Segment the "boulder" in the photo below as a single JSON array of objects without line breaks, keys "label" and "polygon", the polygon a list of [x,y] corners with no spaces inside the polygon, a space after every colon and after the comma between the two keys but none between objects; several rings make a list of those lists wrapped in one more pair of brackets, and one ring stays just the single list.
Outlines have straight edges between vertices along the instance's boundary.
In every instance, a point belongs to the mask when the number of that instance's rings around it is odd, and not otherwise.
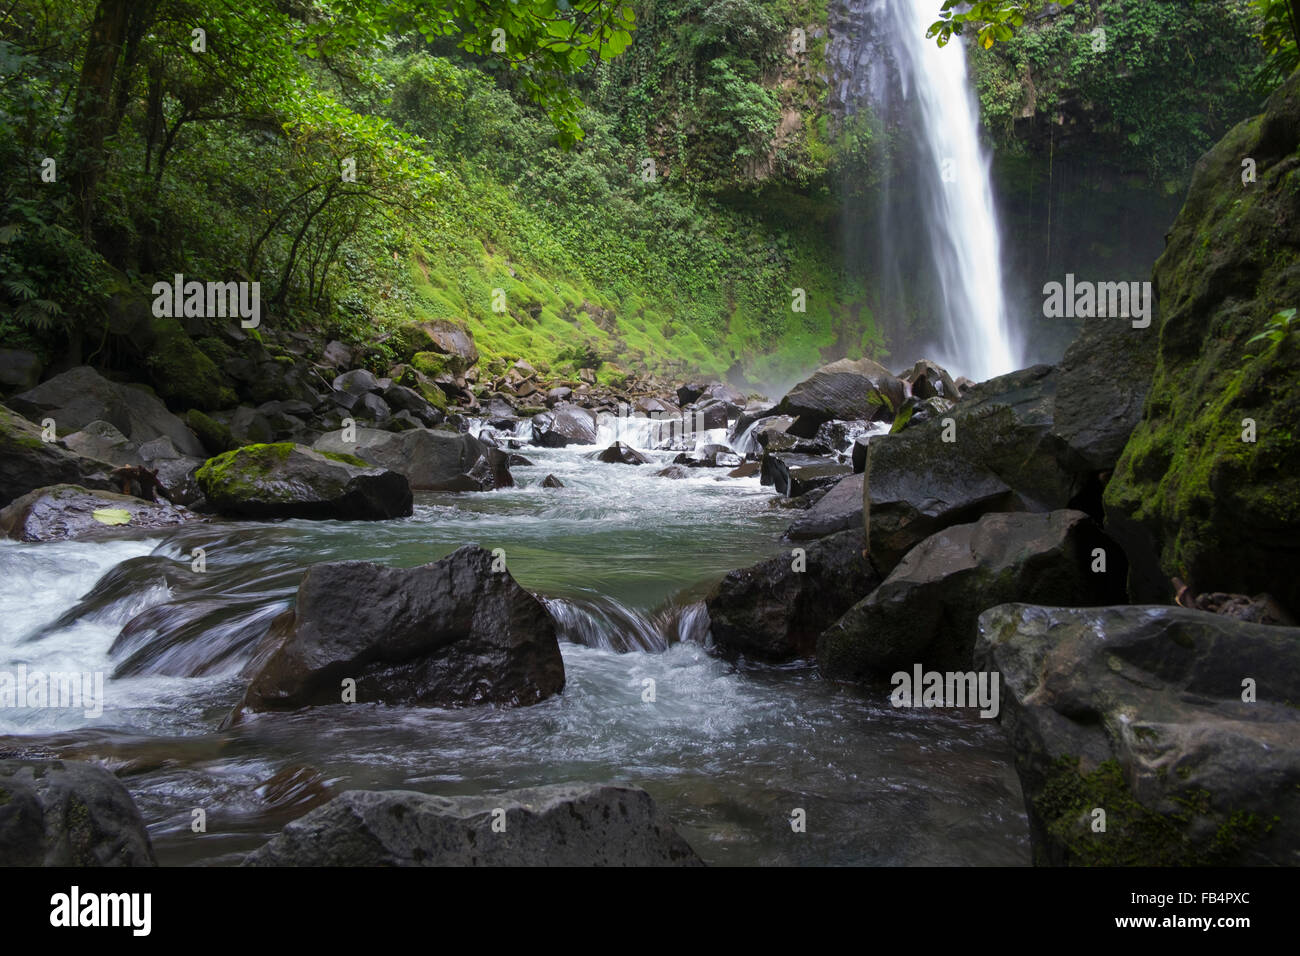
[{"label": "boulder", "polygon": [[363,369],[357,369],[337,375],[332,382],[332,388],[336,391],[342,391],[352,395],[360,397],[380,390],[379,381],[373,373]]},{"label": "boulder", "polygon": [[353,455],[373,465],[388,469],[404,476],[413,490],[479,490],[465,487],[462,479],[488,451],[488,446],[471,435],[439,429],[414,429],[397,433],[357,426],[353,442],[343,441],[345,432],[341,430],[328,433],[314,443],[315,450],[324,453]]},{"label": "boulder", "polygon": [[42,429],[4,406],[0,406],[0,507],[36,489],[63,483],[78,483],[90,488],[107,490],[113,487],[108,475],[110,463],[84,456],[57,443],[42,441]]},{"label": "boulder", "polygon": [[705,599],[714,643],[719,654],[730,657],[741,655],[753,660],[776,663],[813,656],[819,634],[880,583],[880,578],[862,552],[866,537],[861,529],[850,529],[744,569],[730,571]]},{"label": "boulder", "polygon": [[729,420],[739,413],[739,407],[715,400],[703,402],[696,406],[692,414],[691,426],[700,430],[722,429],[727,427]]},{"label": "boulder", "polygon": [[534,443],[544,447],[563,447],[570,444],[595,445],[597,438],[596,416],[588,410],[568,403],[558,403],[549,411],[536,415],[532,421],[534,432]]},{"label": "boulder", "polygon": [[791,540],[801,540],[819,538],[851,528],[861,528],[863,524],[863,497],[862,492],[863,476],[859,474],[847,474],[839,479],[819,501],[797,518],[786,532],[785,537]]},{"label": "boulder", "polygon": [[486,491],[515,486],[515,481],[509,470],[511,456],[497,448],[491,447],[471,468],[466,477],[478,485],[477,490]]},{"label": "boulder", "polygon": [[[1107,527],[1130,554],[1132,599],[1159,603],[1170,599],[1170,578],[1179,574],[1196,592],[1271,593],[1295,615],[1300,615],[1300,440],[1295,439],[1296,408],[1300,406],[1300,351],[1295,324],[1285,329],[1275,314],[1300,303],[1300,194],[1294,188],[1294,153],[1300,145],[1300,77],[1297,73],[1270,96],[1263,115],[1241,123],[1198,162],[1185,203],[1153,273],[1159,323],[1131,333],[1156,351],[1156,366],[1144,410],[1103,493]],[[1243,156],[1257,163],[1257,182],[1242,187]],[[1272,337],[1252,342],[1272,324]]]},{"label": "boulder", "polygon": [[39,383],[42,365],[38,357],[30,351],[14,349],[0,349],[0,395],[26,391],[35,387]]},{"label": "boulder", "polygon": [[613,785],[563,784],[477,796],[443,797],[408,791],[348,791],[286,826],[282,833],[244,859],[245,866],[703,866],[696,853],[659,814],[652,798],[644,790]]},{"label": "boulder", "polygon": [[936,363],[926,359],[921,359],[909,371],[902,374],[900,378],[909,385],[911,395],[919,400],[935,397],[956,401],[960,396],[957,386],[949,373]]},{"label": "boulder", "polygon": [[330,368],[341,369],[349,367],[353,361],[353,355],[352,350],[342,343],[336,340],[331,340],[324,348],[321,359],[323,365]]},{"label": "boulder", "polygon": [[561,481],[552,474],[548,474],[541,482],[541,487],[552,488],[561,488],[565,487]]},{"label": "boulder", "polygon": [[195,473],[195,479],[210,505],[222,514],[252,518],[284,518],[374,520],[408,516],[412,513],[412,494],[407,478],[394,471],[373,467],[355,456],[316,451],[300,444],[282,443],[251,445],[210,459]]},{"label": "boulder", "polygon": [[139,812],[129,793],[111,772],[89,763],[53,760],[0,759],[0,867],[112,867],[157,865],[149,835]]},{"label": "boulder", "polygon": [[140,464],[139,445],[127,438],[113,424],[100,420],[89,423],[80,430],[61,438],[60,444],[76,454],[106,462],[115,466]]},{"label": "boulder", "polygon": [[688,383],[678,387],[676,391],[679,405],[683,406],[696,402],[704,392],[706,387],[703,383]]},{"label": "boulder", "polygon": [[1053,433],[1061,439],[1063,460],[1069,470],[1080,472],[1113,471],[1132,432],[1139,421],[1154,370],[1157,349],[1151,329],[1133,329],[1132,323],[1109,318],[1086,320],[1081,331],[1060,362],[1055,403]]},{"label": "boulder", "polygon": [[617,442],[597,454],[592,454],[587,457],[606,463],[619,463],[637,465],[648,463],[649,459],[634,448],[621,442]]},{"label": "boulder", "polygon": [[[1001,674],[1001,722],[1012,744],[1028,813],[1034,861],[1040,865],[1237,866],[1295,866],[1300,863],[1300,710],[1300,629],[1251,624],[1200,611],[1163,606],[1127,606],[1080,609],[1009,604],[987,610],[980,618],[975,666]],[[1093,832],[1097,808],[1105,811],[1105,832]],[[1254,682],[1256,693],[1243,701],[1246,680]]]},{"label": "boulder", "polygon": [[[1125,567],[1121,552],[1083,511],[1062,510],[1050,513],[988,514],[975,523],[950,527],[924,540],[905,557],[876,590],[848,610],[817,642],[817,660],[824,676],[844,680],[887,678],[897,670],[910,670],[919,662],[926,670],[961,671],[970,670],[978,615],[990,606],[1011,601],[1040,602],[1071,606],[1104,604],[1123,599]],[[1095,549],[1103,549],[1105,570],[1093,572]]]},{"label": "boulder", "polygon": [[573,394],[573,390],[567,386],[557,386],[547,391],[544,401],[546,406],[551,409],[557,404],[569,402]]},{"label": "boulder", "polygon": [[[184,408],[194,407],[206,411],[230,407],[236,403],[237,395],[223,372],[209,356],[195,344],[180,321],[176,318],[155,316],[148,311],[127,335],[127,340],[138,355],[157,394],[174,405]],[[123,429],[135,439],[141,437]]]},{"label": "boulder", "polygon": [[80,366],[49,379],[32,389],[14,396],[6,402],[10,407],[37,424],[47,417],[53,419],[60,434],[76,432],[95,420],[106,420],[133,441],[142,442],[162,436],[170,438],[178,450],[187,455],[202,457],[205,452],[197,437],[151,393],[140,387],[119,385],[104,378],[89,366]]},{"label": "boulder", "polygon": [[873,562],[885,574],[918,542],[947,526],[970,522],[989,512],[1054,510],[1066,507],[1074,496],[1075,478],[1061,467],[1057,455],[1063,445],[1051,432],[1057,373],[1049,366],[1037,366],[990,380],[972,389],[945,419],[929,421],[893,435],[873,437],[865,450],[864,514]]},{"label": "boulder", "polygon": [[283,711],[342,702],[341,680],[355,680],[356,702],[451,707],[493,703],[514,706],[534,704],[562,691],[565,677],[553,621],[542,603],[516,583],[506,570],[493,570],[495,557],[478,546],[464,546],[439,561],[413,568],[390,568],[359,561],[331,562],[310,566],[302,581],[293,607],[276,618],[256,651],[249,686],[231,720],[248,711]]},{"label": "boulder", "polygon": [[102,537],[143,529],[169,528],[200,519],[194,513],[165,501],[155,502],[107,491],[91,490],[74,484],[61,484],[34,490],[14,500],[0,510],[0,533],[15,540],[30,542],[68,540],[90,536]]},{"label": "boulder", "polygon": [[409,358],[418,353],[430,353],[444,357],[449,371],[459,378],[479,361],[479,353],[471,332],[462,326],[448,320],[435,320],[409,326],[402,330],[401,342],[404,353],[403,358]]},{"label": "boulder", "polygon": [[928,421],[941,419],[949,414],[956,403],[952,400],[936,396],[918,400],[913,397],[907,398],[891,426],[890,433],[892,434]]},{"label": "boulder", "polygon": [[680,464],[672,464],[655,473],[657,477],[662,477],[674,480],[678,480],[691,477],[691,472],[689,468]]},{"label": "boulder", "polygon": [[774,484],[776,492],[793,498],[803,495],[814,489],[833,485],[853,470],[849,464],[810,455],[795,453],[778,453],[764,455],[762,466],[763,484]]},{"label": "boulder", "polygon": [[876,362],[866,358],[857,360],[844,359],[820,368],[807,379],[794,387],[777,406],[777,413],[794,416],[798,419],[790,430],[799,437],[812,438],[821,424],[832,419],[844,420],[889,421],[904,400],[904,384]]}]

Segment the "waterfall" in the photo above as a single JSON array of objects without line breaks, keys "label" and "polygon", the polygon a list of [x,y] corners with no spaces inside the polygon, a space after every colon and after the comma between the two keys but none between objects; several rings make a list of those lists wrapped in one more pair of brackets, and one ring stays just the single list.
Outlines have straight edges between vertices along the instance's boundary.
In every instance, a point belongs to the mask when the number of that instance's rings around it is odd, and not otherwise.
[{"label": "waterfall", "polygon": [[942,296],[945,339],[935,357],[940,363],[980,381],[1021,367],[1020,347],[1010,330],[1003,292],[1000,244],[988,159],[979,141],[979,114],[968,75],[964,44],[958,39],[941,48],[924,34],[937,17],[938,0],[886,0],[891,47],[899,68],[902,93],[922,127],[919,142],[927,152],[915,166],[925,178],[925,225]]}]

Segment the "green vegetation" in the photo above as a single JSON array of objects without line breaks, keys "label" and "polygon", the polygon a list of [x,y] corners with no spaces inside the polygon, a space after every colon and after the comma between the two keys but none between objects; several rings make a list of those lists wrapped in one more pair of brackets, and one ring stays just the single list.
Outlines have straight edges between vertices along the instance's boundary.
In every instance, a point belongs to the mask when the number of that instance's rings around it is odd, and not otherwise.
[{"label": "green vegetation", "polygon": [[[632,8],[606,2],[444,3],[450,18],[433,30],[421,4],[342,2],[287,8],[279,4],[75,2],[24,0],[0,19],[0,153],[11,171],[0,200],[1,334],[7,344],[119,365],[181,407],[211,409],[233,403],[213,373],[233,350],[221,326],[187,330],[198,350],[169,335],[166,353],[152,349],[149,334],[112,344],[149,302],[151,282],[180,273],[204,281],[259,280],[265,329],[307,329],[369,346],[367,364],[383,372],[395,360],[392,333],[414,320],[449,319],[473,331],[486,363],[523,357],[558,374],[594,363],[613,376],[630,370],[721,375],[739,361],[756,377],[788,375],[822,360],[822,350],[843,345],[852,356],[881,350],[862,286],[843,279],[832,240],[831,148],[820,113],[823,36],[791,54],[795,26],[815,34],[825,0],[696,0]],[[807,313],[790,310],[793,288],[807,291]],[[491,49],[496,28],[507,31],[505,52]],[[601,9],[614,15],[604,28],[593,25]]]},{"label": "green vegetation", "polygon": [[1102,0],[1094,4],[1077,4],[1056,15],[1029,22],[1010,39],[987,50],[975,48],[970,55],[983,117],[1000,152],[1023,151],[1027,144],[1020,121],[1032,121],[1039,138],[1073,138],[1072,151],[1092,162],[1141,171],[1173,192],[1185,190],[1191,167],[1236,121],[1259,110],[1260,100],[1253,84],[1264,58],[1254,33],[1259,26],[1249,0]]}]

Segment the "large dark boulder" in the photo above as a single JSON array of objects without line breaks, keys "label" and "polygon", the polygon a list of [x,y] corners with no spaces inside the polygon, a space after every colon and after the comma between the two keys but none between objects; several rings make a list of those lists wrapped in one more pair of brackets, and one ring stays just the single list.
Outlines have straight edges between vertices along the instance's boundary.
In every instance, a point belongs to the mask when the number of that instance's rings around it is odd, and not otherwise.
[{"label": "large dark boulder", "polygon": [[0,406],[0,507],[36,489],[58,484],[75,483],[96,489],[109,490],[112,486],[108,474],[111,469],[110,463],[80,454],[57,443],[43,441],[41,429],[4,406]]},{"label": "large dark boulder", "polygon": [[832,420],[890,420],[903,401],[905,388],[902,381],[876,362],[866,358],[857,360],[844,359],[818,369],[806,380],[798,384],[781,400],[776,409],[779,414],[795,416],[797,420],[789,431],[800,437],[812,437],[822,423]]},{"label": "large dark boulder", "polygon": [[107,421],[133,441],[144,442],[163,436],[170,438],[177,449],[187,456],[203,457],[204,449],[198,439],[181,420],[169,412],[161,401],[144,388],[117,384],[104,378],[89,366],[80,366],[49,379],[32,389],[11,397],[6,404],[33,422],[39,423],[46,418],[52,418],[59,435],[72,433],[97,420]]},{"label": "large dark boulder", "polygon": [[1081,331],[1066,352],[1059,366],[1053,432],[1065,443],[1062,452],[1064,465],[1073,472],[1109,472],[1114,468],[1141,414],[1154,370],[1156,354],[1154,329],[1134,329],[1131,322],[1107,318],[1086,320]]},{"label": "large dark boulder", "polygon": [[851,606],[878,586],[880,578],[863,554],[865,537],[861,529],[850,529],[800,548],[749,567],[729,572],[705,600],[716,650],[724,656],[743,656],[755,660],[773,663],[811,657],[819,634]]},{"label": "large dark boulder", "polygon": [[873,437],[865,451],[864,513],[872,559],[883,574],[891,570],[908,550],[933,533],[951,525],[970,522],[987,513],[1023,510],[1046,511],[1067,507],[1077,491],[1076,477],[1062,467],[1059,458],[1064,443],[1052,432],[1057,373],[1049,366],[1036,366],[984,382],[969,391],[946,418],[926,422],[893,435]]},{"label": "large dark boulder", "polygon": [[107,867],[156,865],[149,834],[130,795],[113,774],[100,767],[80,762],[15,759],[0,759],[0,866]]},{"label": "large dark boulder", "polygon": [[[1171,596],[1170,578],[1177,574],[1197,592],[1271,593],[1295,614],[1300,614],[1300,441],[1296,436],[1296,410],[1300,405],[1300,340],[1296,325],[1275,332],[1276,340],[1253,341],[1280,310],[1300,305],[1300,199],[1294,157],[1300,142],[1300,77],[1297,73],[1270,97],[1263,115],[1239,124],[1197,164],[1184,208],[1171,229],[1165,251],[1155,266],[1154,281],[1160,324],[1144,331],[1150,348],[1157,350],[1156,367],[1144,411],[1103,494],[1107,526],[1130,554],[1132,599],[1160,603]],[[1243,158],[1256,163],[1258,181],[1242,185]],[[1254,441],[1242,440],[1253,422]]]},{"label": "large dark boulder", "polygon": [[851,528],[861,528],[863,524],[863,474],[848,474],[838,480],[820,500],[796,519],[787,531],[785,537],[792,540],[800,540],[818,538]]},{"label": "large dark boulder", "polygon": [[467,486],[464,479],[479,460],[488,453],[488,446],[469,434],[439,429],[411,429],[400,433],[361,427],[355,427],[355,441],[344,441],[345,432],[341,430],[328,433],[317,440],[313,447],[319,452],[332,454],[353,455],[373,465],[391,470],[405,476],[413,490],[479,490]]},{"label": "large dark boulder", "polygon": [[[1300,671],[1300,629],[1251,624],[1206,612],[1163,606],[1129,606],[1076,609],[1009,604],[986,611],[980,618],[975,666],[1001,673],[1001,722],[1013,746],[1029,818],[1034,859],[1038,864],[1174,866],[1295,866],[1300,864]],[[1104,832],[1094,830],[1098,810],[1104,811]]]},{"label": "large dark boulder", "polygon": [[[979,614],[988,607],[1014,600],[1074,606],[1104,604],[1123,599],[1125,568],[1120,551],[1083,512],[1064,510],[1045,514],[990,514],[973,523],[951,527],[932,535],[912,550],[874,592],[848,610],[817,642],[817,660],[824,675],[835,679],[856,680],[888,677],[891,673],[921,664],[928,670],[969,670]],[[1102,548],[1105,570],[1093,572],[1094,549]]]},{"label": "large dark boulder", "polygon": [[406,478],[395,471],[372,467],[359,458],[335,453],[321,453],[300,445],[282,443],[252,445],[209,459],[195,474],[195,480],[211,506],[221,513],[239,517],[374,520],[408,516],[412,513],[412,493]]},{"label": "large dark boulder", "polygon": [[536,415],[532,420],[534,435],[534,443],[544,447],[562,447],[571,444],[594,445],[597,441],[596,416],[589,410],[567,403],[558,403],[549,411]]},{"label": "large dark boulder", "polygon": [[0,510],[0,533],[12,539],[29,542],[67,540],[85,537],[103,537],[144,529],[169,528],[200,519],[193,512],[166,502],[154,502],[127,495],[89,489],[71,484],[62,484],[35,490],[16,499]]},{"label": "large dark boulder", "polygon": [[307,569],[293,608],[276,618],[256,653],[248,689],[232,718],[245,711],[288,710],[342,702],[342,680],[355,679],[356,701],[444,707],[495,703],[515,706],[534,704],[563,690],[565,672],[552,619],[541,602],[517,584],[505,569],[494,570],[494,555],[476,546],[463,546],[442,560],[410,569],[390,568],[359,561],[321,563]]},{"label": "large dark boulder", "polygon": [[282,833],[244,859],[247,866],[700,866],[698,855],[658,813],[653,800],[644,790],[613,785],[563,784],[486,795],[446,797],[407,791],[348,791],[286,826]]}]

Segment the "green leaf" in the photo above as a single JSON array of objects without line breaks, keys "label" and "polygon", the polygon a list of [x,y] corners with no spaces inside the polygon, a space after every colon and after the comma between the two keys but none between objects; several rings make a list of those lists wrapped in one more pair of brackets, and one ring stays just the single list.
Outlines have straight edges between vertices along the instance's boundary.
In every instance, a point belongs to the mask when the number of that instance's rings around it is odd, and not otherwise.
[{"label": "green leaf", "polygon": [[103,524],[112,526],[117,525],[124,525],[129,523],[131,519],[131,515],[126,509],[120,508],[104,508],[95,510],[91,516],[97,521]]}]

